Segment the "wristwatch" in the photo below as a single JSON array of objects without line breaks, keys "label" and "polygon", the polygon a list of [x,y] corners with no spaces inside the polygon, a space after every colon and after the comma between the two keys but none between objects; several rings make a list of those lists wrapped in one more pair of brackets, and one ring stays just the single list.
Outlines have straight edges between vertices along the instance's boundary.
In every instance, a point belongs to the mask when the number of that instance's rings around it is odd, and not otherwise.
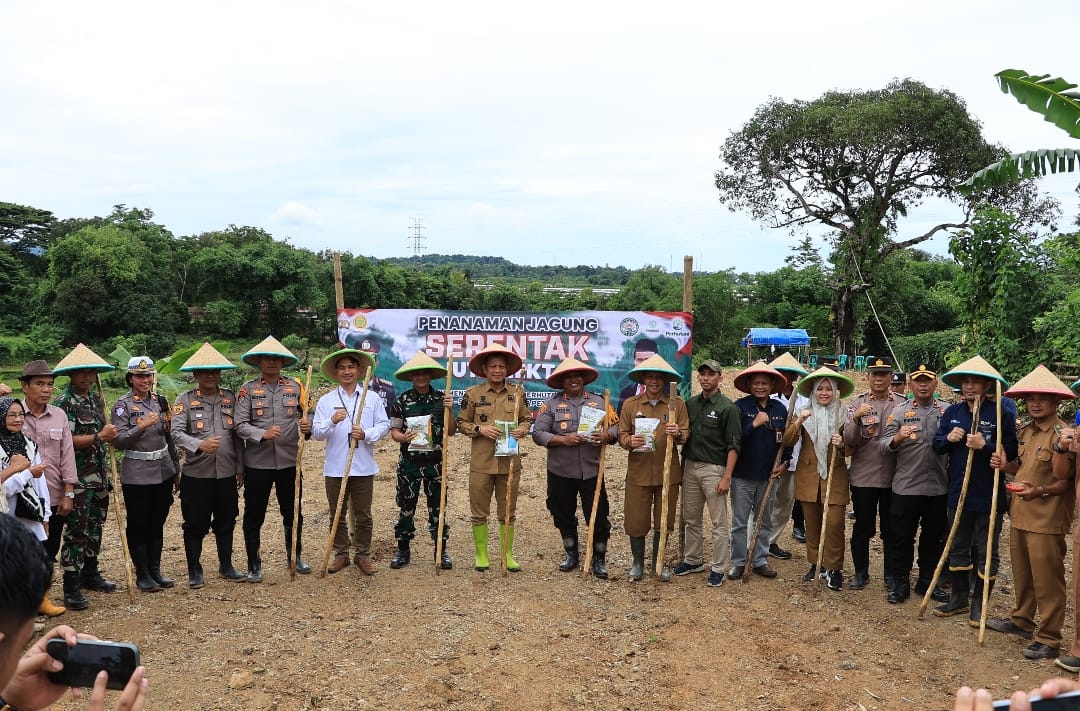
[{"label": "wristwatch", "polygon": [[69,491],[71,492],[64,492],[63,496],[66,498],[70,499],[74,499],[75,495],[74,491]]}]

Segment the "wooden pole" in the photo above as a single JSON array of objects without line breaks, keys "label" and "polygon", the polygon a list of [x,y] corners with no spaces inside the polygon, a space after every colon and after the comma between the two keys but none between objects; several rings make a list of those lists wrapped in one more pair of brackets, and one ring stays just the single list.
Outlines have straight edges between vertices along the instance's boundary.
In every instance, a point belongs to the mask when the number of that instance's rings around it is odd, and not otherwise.
[{"label": "wooden pole", "polygon": [[[684,262],[683,297],[682,310],[693,315],[693,257],[689,255],[684,255]],[[680,562],[683,558],[685,553],[685,534],[681,506],[677,510],[676,530],[678,531],[678,554]],[[688,396],[691,394],[688,390]]]},{"label": "wooden pole", "polygon": [[604,416],[598,429],[602,431],[602,436],[599,453],[599,461],[598,470],[589,519],[584,562],[581,573],[582,577],[587,577],[591,566],[598,504],[603,484],[607,443],[607,430],[610,426],[609,420],[610,406],[610,390],[605,387],[604,396]]},{"label": "wooden pole", "polygon": [[[511,458],[509,466],[504,520],[505,520],[503,533],[500,537],[500,546],[502,573],[504,577],[508,574],[508,559],[511,552],[509,542],[511,519],[511,512],[516,500],[514,493],[515,475],[520,476],[521,467],[519,447],[519,453]],[[521,408],[525,399],[525,393],[524,378],[519,384],[519,392],[515,404],[515,429],[519,425],[521,417]]]},{"label": "wooden pole", "polygon": [[[776,479],[770,476],[765,493],[762,504],[757,514],[754,530],[748,546],[748,557],[752,558],[753,552],[759,537],[770,495]],[[789,400],[787,416],[785,423],[785,430],[791,422],[795,408],[796,394],[793,382],[793,389]],[[781,444],[776,453],[772,469],[779,467],[785,447]],[[742,582],[748,582],[750,575],[751,565],[746,565],[743,571]]]},{"label": "wooden pole", "polygon": [[[944,548],[929,585],[918,610],[917,618],[922,619],[938,581],[942,570],[948,558],[950,549],[957,531],[965,502],[973,463],[974,451],[969,447],[961,490],[953,520]],[[972,434],[977,430],[978,416],[981,406],[981,398],[976,397],[972,420]]]},{"label": "wooden pole", "polygon": [[[444,549],[443,535],[445,524],[445,514],[447,498],[447,478],[448,454],[450,435],[450,425],[453,414],[453,406],[446,406],[444,410],[442,458],[440,476],[440,503],[436,542],[435,568],[437,574],[441,573],[441,561]],[[453,355],[450,354],[447,361],[446,394],[450,396],[452,392],[453,372]]]},{"label": "wooden pole", "polygon": [[[134,589],[135,585],[132,570],[131,559],[124,521],[124,505],[119,477],[115,451],[110,443],[108,448],[111,470],[111,482],[114,516],[118,526],[124,560],[124,566],[129,600],[133,605],[135,601]],[[104,395],[99,374],[95,371],[95,377],[104,418],[106,411]]]},{"label": "wooden pole", "polygon": [[[820,593],[820,583],[821,577],[820,573],[824,571],[823,559],[827,528],[830,496],[834,470],[840,448],[830,444],[832,449],[826,475],[826,486],[823,504],[822,523],[821,523],[817,556],[817,574],[815,584],[815,593]],[[834,388],[834,396],[836,400],[837,411],[834,420],[834,432],[839,434],[842,403],[840,396],[838,381]]]},{"label": "wooden pole", "polygon": [[[296,462],[296,473],[294,487],[294,496],[293,519],[291,530],[291,544],[289,566],[291,580],[295,580],[296,572],[296,561],[298,553],[298,532],[300,516],[302,473],[302,458],[307,438],[300,432]],[[310,391],[313,366],[309,364],[306,375],[306,382],[304,392],[304,398],[301,404],[301,419],[306,421],[310,406]]]},{"label": "wooden pole", "polygon": [[[1001,472],[1000,467],[995,467],[994,472],[994,478],[990,516],[988,524],[988,531],[983,580],[982,599],[978,639],[979,646],[983,646],[988,610],[988,600],[991,577],[992,547],[995,536],[995,526],[998,503]],[[1002,447],[1002,388],[1000,380],[995,380],[996,390],[996,432],[995,453],[999,453],[1000,458]],[[978,420],[978,412],[974,418]]]},{"label": "wooden pole", "polygon": [[[665,557],[667,538],[667,523],[670,492],[670,477],[675,447],[674,437],[669,434],[665,433],[666,441],[661,502],[659,541],[655,563],[655,572],[658,578],[662,578],[663,565]],[[668,390],[668,415],[666,424],[675,423],[675,382],[670,380]]]},{"label": "wooden pole", "polygon": [[[334,516],[320,572],[320,578],[325,578],[336,532],[341,520],[342,512],[351,467],[358,441],[350,435],[349,440],[349,449],[346,463],[344,469]],[[353,419],[352,426],[356,426],[360,422],[363,409],[369,389],[370,382],[374,372],[374,367],[369,363],[365,375],[361,397]]]},{"label": "wooden pole", "polygon": [[339,252],[333,252],[334,277],[335,297],[336,307],[338,311],[344,309],[343,284],[341,260],[341,256]]}]

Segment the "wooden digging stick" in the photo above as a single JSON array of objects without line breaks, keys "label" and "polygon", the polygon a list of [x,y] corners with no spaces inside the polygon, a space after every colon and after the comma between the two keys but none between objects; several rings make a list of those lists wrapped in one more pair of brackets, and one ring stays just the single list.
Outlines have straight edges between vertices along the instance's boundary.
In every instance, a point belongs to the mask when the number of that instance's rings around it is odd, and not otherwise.
[{"label": "wooden digging stick", "polygon": [[[666,437],[665,458],[664,463],[660,521],[659,540],[655,563],[655,573],[658,578],[662,578],[667,540],[667,525],[670,490],[670,475],[675,447],[675,437],[665,433]],[[668,390],[668,413],[666,424],[675,422],[675,382],[670,380]]]},{"label": "wooden digging stick", "polygon": [[[765,513],[774,484],[779,477],[774,478],[770,476],[762,502],[756,518],[755,527],[748,548],[748,555],[751,565],[746,565],[741,579],[745,584],[749,580],[752,563],[753,552],[759,537]],[[794,412],[797,393],[793,387],[792,393],[789,399],[787,417],[785,423],[785,430],[791,422]],[[772,471],[776,470],[780,466],[785,447],[781,444],[775,456]]]},{"label": "wooden digging stick", "polygon": [[[302,458],[307,438],[301,431],[299,435],[298,451],[296,459],[296,473],[294,487],[294,496],[293,519],[291,530],[291,542],[289,566],[291,580],[295,580],[296,572],[297,547],[301,500],[302,471]],[[303,394],[304,398],[301,404],[301,419],[306,421],[310,405],[310,390],[313,366],[309,364],[306,376],[306,382]]]},{"label": "wooden digging stick", "polygon": [[[443,427],[442,458],[440,476],[440,503],[436,542],[435,569],[437,574],[441,574],[441,561],[444,549],[443,533],[445,526],[445,515],[447,496],[447,476],[448,454],[453,407],[449,406],[444,408]],[[453,365],[453,355],[449,355],[447,361],[446,394],[452,395]]]},{"label": "wooden digging stick", "polygon": [[[974,454],[974,450],[969,447],[962,485],[952,525],[939,561],[936,567],[932,578],[918,610],[917,619],[922,619],[938,581],[942,570],[948,558],[950,549],[957,531],[965,502],[969,484]],[[974,404],[974,411],[972,417],[972,435],[977,430],[978,416],[981,406],[981,398],[977,397]]]},{"label": "wooden digging stick", "polygon": [[[134,592],[135,586],[133,575],[129,548],[124,521],[124,504],[118,474],[118,469],[114,447],[110,443],[108,447],[111,469],[111,483],[114,514],[114,519],[117,521],[124,559],[124,566],[129,600],[133,605],[135,602],[135,596]],[[94,373],[103,411],[103,418],[106,410],[104,395],[99,375]]]},{"label": "wooden digging stick", "polygon": [[[335,512],[320,572],[320,578],[325,578],[328,567],[336,532],[340,523],[347,486],[352,463],[357,445],[357,440],[351,436],[351,429],[350,427],[349,449],[346,463],[344,469]],[[374,367],[369,365],[364,379],[361,397],[353,418],[352,426],[359,424],[373,373]]]},{"label": "wooden digging stick", "polygon": [[581,573],[581,577],[588,577],[592,561],[595,527],[599,499],[601,494],[604,478],[604,473],[607,442],[607,430],[610,426],[609,422],[610,404],[610,390],[605,387],[604,396],[604,417],[598,427],[598,431],[601,435],[601,442],[599,452],[599,463],[589,520],[584,562]]},{"label": "wooden digging stick", "polygon": [[[994,472],[994,478],[990,516],[988,524],[988,531],[983,580],[982,602],[979,626],[978,643],[982,647],[984,640],[988,609],[988,598],[990,590],[992,555],[995,532],[995,526],[998,503],[1001,472],[1000,467],[995,467]],[[1000,380],[995,380],[996,390],[996,433],[995,452],[1001,456],[1002,444],[1002,392]],[[974,419],[978,420],[978,412]]]},{"label": "wooden digging stick", "polygon": [[[505,521],[503,534],[500,538],[500,550],[502,562],[502,576],[508,576],[508,558],[510,554],[509,538],[512,504],[516,503],[516,497],[514,493],[515,474],[521,475],[520,446],[519,453],[511,458],[508,477],[505,510]],[[520,390],[515,403],[515,427],[520,426],[521,412],[521,407],[525,398],[524,378],[520,384]]]},{"label": "wooden digging stick", "polygon": [[[815,594],[820,594],[820,582],[822,578],[821,573],[825,570],[823,566],[823,559],[827,528],[827,523],[829,508],[829,502],[835,466],[841,447],[832,446],[830,442],[832,449],[826,475],[826,487],[823,502],[822,524],[821,523],[817,556],[817,574],[814,586]],[[837,409],[834,421],[834,433],[840,433],[840,420],[842,405],[838,383],[834,388],[837,405]]]}]

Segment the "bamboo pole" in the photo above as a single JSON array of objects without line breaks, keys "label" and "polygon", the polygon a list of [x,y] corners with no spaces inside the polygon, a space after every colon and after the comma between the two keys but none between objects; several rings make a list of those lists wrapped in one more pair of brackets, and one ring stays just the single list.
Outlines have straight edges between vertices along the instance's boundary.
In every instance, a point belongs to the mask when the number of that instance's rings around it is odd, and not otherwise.
[{"label": "bamboo pole", "polygon": [[[519,447],[519,453],[511,458],[509,468],[504,519],[504,529],[500,538],[500,552],[502,571],[504,578],[508,573],[508,560],[511,550],[509,544],[512,505],[516,503],[516,498],[514,494],[515,474],[520,478],[521,464]],[[521,410],[525,397],[524,378],[519,384],[519,392],[515,404],[515,427],[520,426]]]},{"label": "bamboo pole", "polygon": [[[662,579],[662,573],[667,541],[667,523],[670,492],[670,474],[674,455],[675,443],[674,437],[665,432],[666,442],[661,503],[659,545],[654,563],[656,576]],[[675,381],[670,381],[668,385],[668,415],[666,424],[675,423]]]},{"label": "bamboo pole", "polygon": [[599,462],[588,525],[588,530],[584,560],[581,574],[582,578],[588,576],[592,560],[598,504],[603,485],[607,443],[607,430],[610,426],[609,420],[610,406],[610,389],[604,388],[604,417],[598,429],[602,434],[599,455]]},{"label": "bamboo pole", "polygon": [[[684,280],[682,310],[693,317],[693,256],[684,254]],[[678,534],[678,560],[683,560],[685,553],[685,533],[681,505],[676,512],[676,530]],[[690,390],[687,391],[689,397]]]},{"label": "bamboo pole", "polygon": [[[320,572],[320,578],[325,578],[336,532],[341,520],[343,504],[345,497],[351,467],[358,441],[349,434],[349,449],[346,463],[344,469],[339,494]],[[352,426],[356,426],[360,420],[375,367],[369,363],[364,379],[362,393],[353,418]]]},{"label": "bamboo pole", "polygon": [[[450,436],[450,428],[453,409],[452,405],[444,408],[442,455],[440,478],[440,503],[436,542],[435,568],[437,574],[441,573],[441,561],[444,549],[443,533],[445,526],[445,516],[447,497],[447,477],[448,455]],[[446,394],[451,396],[453,377],[453,355],[450,354],[447,361]]]},{"label": "bamboo pole", "polygon": [[334,280],[335,296],[335,302],[336,308],[339,312],[344,309],[343,284],[341,257],[340,252],[333,252],[333,259]]},{"label": "bamboo pole", "polygon": [[[981,647],[984,643],[984,639],[988,610],[988,600],[990,588],[992,555],[995,532],[995,526],[999,495],[1001,468],[995,466],[993,484],[992,501],[989,521],[982,590],[982,601],[979,627],[978,642]],[[1001,458],[1003,428],[1002,423],[1002,389],[1000,380],[995,380],[996,390],[996,434],[995,451]],[[978,412],[974,418],[978,420]]]},{"label": "bamboo pole", "polygon": [[[823,504],[822,523],[821,523],[817,556],[817,574],[814,586],[815,594],[820,594],[820,586],[821,574],[824,570],[823,559],[827,528],[827,524],[829,509],[829,502],[835,467],[839,452],[841,448],[830,444],[832,449],[826,475],[826,486]],[[834,432],[839,433],[841,427],[840,422],[842,403],[840,396],[838,381],[834,386],[834,396],[837,408],[834,420]]]},{"label": "bamboo pole", "polygon": [[[296,462],[296,473],[294,487],[294,496],[293,519],[291,530],[291,542],[289,566],[291,580],[295,580],[296,574],[296,561],[298,554],[298,533],[300,516],[302,473],[302,458],[307,438],[300,432]],[[310,391],[313,366],[309,364],[307,370],[303,401],[301,403],[301,419],[306,421],[310,405]]]},{"label": "bamboo pole", "polygon": [[[968,453],[961,490],[953,520],[944,548],[929,585],[918,610],[917,619],[922,619],[938,581],[942,570],[948,558],[950,549],[956,534],[966,498],[974,456],[974,450],[968,448]],[[981,398],[977,397],[974,404],[974,410],[972,420],[972,434],[976,431],[978,420],[978,413],[981,407]]]},{"label": "bamboo pole", "polygon": [[[777,479],[770,476],[763,499],[762,504],[757,514],[754,530],[748,546],[748,557],[751,564],[744,567],[742,582],[748,582],[752,564],[752,555],[761,531],[763,520],[773,486]],[[791,423],[795,407],[796,397],[795,383],[792,383],[793,390],[789,399],[787,417],[785,423],[785,430]],[[775,456],[772,470],[775,471],[780,465],[785,447],[781,444]]]},{"label": "bamboo pole", "polygon": [[[114,447],[109,443],[108,448],[111,470],[111,483],[114,513],[114,518],[117,523],[122,546],[122,550],[124,558],[124,566],[129,600],[133,605],[135,601],[134,589],[135,585],[132,570],[131,559],[124,521],[124,504],[118,474],[118,469]],[[95,377],[104,417],[106,411],[104,395],[99,374],[95,371]]]}]

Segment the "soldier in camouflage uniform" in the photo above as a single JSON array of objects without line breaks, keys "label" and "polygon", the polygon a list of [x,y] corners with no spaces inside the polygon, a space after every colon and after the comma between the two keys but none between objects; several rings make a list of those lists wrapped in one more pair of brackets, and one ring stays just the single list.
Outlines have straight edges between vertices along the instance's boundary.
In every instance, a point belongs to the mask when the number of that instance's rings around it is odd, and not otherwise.
[{"label": "soldier in camouflage uniform", "polygon": [[52,404],[66,412],[72,436],[78,480],[76,485],[72,512],[67,518],[60,557],[64,573],[65,605],[75,610],[87,609],[89,602],[79,587],[100,592],[114,592],[117,585],[101,575],[98,564],[103,529],[107,514],[111,487],[108,477],[106,444],[116,439],[117,427],[106,423],[102,394],[93,388],[99,372],[113,369],[110,365],[80,343],[53,369],[56,375],[67,374],[70,382]]},{"label": "soldier in camouflage uniform", "polygon": [[[430,388],[431,380],[445,378],[448,371],[423,352],[419,352],[395,373],[395,379],[413,382],[413,387],[400,395],[392,402],[389,411],[391,437],[401,445],[397,473],[397,487],[396,502],[400,510],[394,530],[398,548],[390,562],[391,569],[403,568],[410,560],[410,542],[415,535],[414,517],[422,484],[427,502],[429,535],[436,541],[441,499],[442,462],[445,408],[453,406],[452,395]],[[419,450],[409,448],[419,433],[407,427],[407,419],[420,416],[431,416],[430,425],[427,432],[431,447]],[[443,535],[444,546],[439,566],[443,569],[452,569],[452,560],[445,548],[450,528],[444,520]],[[456,422],[452,419],[448,424],[451,436],[456,430]]]}]

